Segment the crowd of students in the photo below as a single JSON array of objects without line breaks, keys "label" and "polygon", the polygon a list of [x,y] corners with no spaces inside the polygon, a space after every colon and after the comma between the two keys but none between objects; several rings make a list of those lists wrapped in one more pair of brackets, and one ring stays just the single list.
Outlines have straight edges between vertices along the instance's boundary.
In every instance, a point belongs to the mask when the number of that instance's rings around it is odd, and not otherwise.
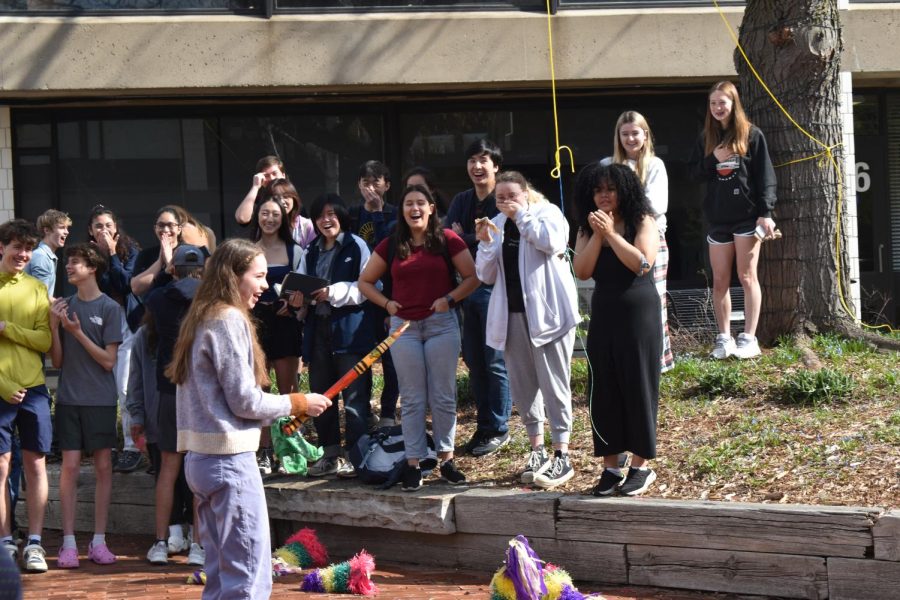
[{"label": "crowd of students", "polygon": [[[358,170],[359,204],[351,208],[336,194],[321,195],[306,208],[277,156],[262,159],[235,217],[251,234],[216,245],[213,232],[178,205],[159,208],[154,229],[160,245],[140,250],[108,207],[96,206],[88,217],[89,242],[66,246],[71,219],[60,211],[48,210],[34,225],[19,219],[0,226],[0,451],[0,543],[11,556],[19,554],[10,532],[19,471],[28,481],[28,536],[22,552],[25,570],[47,570],[41,534],[48,493],[44,459],[55,440],[63,456],[59,485],[64,539],[57,558],[59,568],[77,568],[80,559],[74,532],[77,480],[83,455],[91,455],[96,478],[94,535],[87,547],[87,559],[106,565],[117,559],[105,542],[118,414],[126,440],[119,461],[147,452],[156,479],[156,541],[146,555],[151,564],[165,564],[173,553],[188,552],[188,564],[206,565],[208,598],[224,587],[260,591],[267,585],[258,567],[270,550],[261,475],[272,473],[274,456],[267,424],[280,415],[311,416],[324,456],[309,466],[309,476],[356,476],[347,452],[371,426],[401,425],[407,462],[400,484],[405,492],[422,487],[429,411],[440,478],[456,486],[468,479],[455,465],[457,404],[456,373],[460,351],[468,369],[477,412],[477,429],[462,451],[477,457],[493,453],[508,443],[511,406],[516,405],[531,446],[517,473],[522,482],[550,489],[575,475],[568,453],[572,429],[570,367],[579,315],[575,278],[595,280],[586,350],[592,373],[588,392],[595,454],[605,466],[592,494],[643,494],[657,477],[647,462],[656,456],[656,427],[660,374],[673,366],[665,308],[667,179],[645,117],[629,110],[615,123],[614,155],[582,168],[575,185],[575,252],[570,258],[570,220],[516,171],[503,171],[502,150],[487,139],[477,140],[464,152],[472,188],[456,195],[447,207],[429,170],[417,167],[404,177],[396,206],[387,201],[392,176],[383,162],[367,161]],[[760,241],[773,235],[774,177],[762,134],[746,120],[735,87],[725,82],[710,90],[706,125],[694,160],[698,177],[708,182],[706,209],[719,334],[712,356],[748,358],[760,353],[755,334],[760,296],[755,267]],[[383,358],[384,385],[378,418],[371,414],[372,376],[366,372],[341,393],[346,426],[341,432],[338,402],[320,395],[382,339],[407,320],[410,326]],[[726,274],[735,259],[748,304],[746,329],[735,343],[729,331]],[[280,294],[279,283],[292,271],[326,280],[327,285],[307,293]],[[44,352],[60,371],[53,428],[43,372]],[[64,247],[66,277],[77,293],[54,299],[57,252]],[[299,393],[298,371],[308,370],[310,393]],[[252,521],[253,543],[234,539]],[[551,448],[545,448],[545,421],[549,422]]]}]

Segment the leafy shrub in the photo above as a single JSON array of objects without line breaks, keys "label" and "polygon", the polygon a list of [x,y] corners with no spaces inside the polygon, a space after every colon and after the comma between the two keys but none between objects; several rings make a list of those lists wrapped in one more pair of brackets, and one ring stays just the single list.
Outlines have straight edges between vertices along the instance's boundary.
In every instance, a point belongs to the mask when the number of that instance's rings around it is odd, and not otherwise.
[{"label": "leafy shrub", "polygon": [[697,377],[697,391],[699,395],[714,396],[733,396],[740,392],[745,382],[743,374],[739,366],[734,364],[706,362]]},{"label": "leafy shrub", "polygon": [[469,374],[468,371],[460,372],[458,371],[456,376],[457,390],[457,401],[458,405],[474,405],[474,397],[471,390]]},{"label": "leafy shrub", "polygon": [[785,375],[781,383],[781,397],[790,404],[815,405],[825,402],[829,402],[850,396],[855,387],[856,383],[852,376],[831,368],[824,368],[817,371],[811,371],[803,369],[791,372]]},{"label": "leafy shrub", "polygon": [[587,395],[590,381],[590,368],[587,359],[573,359],[571,365],[571,379],[570,383],[571,393],[572,397],[583,397]]},{"label": "leafy shrub", "polygon": [[835,334],[826,334],[816,335],[813,339],[813,348],[827,359],[836,359],[848,354],[855,354],[868,353],[872,351],[871,346],[866,342],[862,340],[844,338]]}]

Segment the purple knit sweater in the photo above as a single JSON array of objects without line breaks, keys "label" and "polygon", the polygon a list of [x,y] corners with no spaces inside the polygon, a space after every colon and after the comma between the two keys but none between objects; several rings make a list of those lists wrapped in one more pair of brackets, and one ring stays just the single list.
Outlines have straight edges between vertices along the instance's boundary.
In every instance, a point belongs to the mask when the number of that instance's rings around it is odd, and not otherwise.
[{"label": "purple knit sweater", "polygon": [[191,359],[186,382],[177,386],[177,421],[178,427],[177,450],[209,454],[233,454],[258,450],[261,427],[269,424],[277,417],[289,415],[291,411],[290,396],[265,393],[256,382],[254,375],[250,328],[247,318],[234,308],[227,308],[217,316],[203,323],[198,329],[191,351]]}]

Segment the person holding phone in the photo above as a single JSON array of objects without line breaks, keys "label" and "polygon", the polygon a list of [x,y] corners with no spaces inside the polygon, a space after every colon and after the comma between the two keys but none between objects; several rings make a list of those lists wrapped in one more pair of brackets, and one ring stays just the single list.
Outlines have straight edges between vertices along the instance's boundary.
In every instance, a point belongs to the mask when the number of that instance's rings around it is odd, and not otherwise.
[{"label": "person holding phone", "polygon": [[[775,238],[775,223],[772,216],[776,200],[776,178],[764,135],[746,116],[736,88],[729,80],[714,84],[709,93],[704,129],[697,143],[691,161],[695,178],[707,184],[704,212],[710,227],[707,237],[711,267],[713,272],[713,304],[718,331],[711,357],[720,360],[733,356],[743,359],[757,357],[761,352],[755,335],[760,313],[762,294],[757,273],[761,240]],[[731,334],[731,306],[730,289],[732,272],[735,262],[739,280],[744,291],[745,327],[735,342]],[[758,227],[762,236],[755,234]]]},{"label": "person holding phone", "polygon": [[[282,281],[287,273],[299,267],[303,252],[293,239],[289,220],[282,204],[269,195],[255,207],[252,223],[253,227],[253,239],[262,250],[267,262],[266,280],[268,285],[252,312],[257,321],[259,339],[268,364],[274,369],[279,393],[292,393],[298,390],[297,374],[302,347],[302,327],[286,301],[279,298],[274,286]],[[272,474],[273,453],[270,432],[266,427],[263,431],[258,460],[260,472],[264,475]]]}]

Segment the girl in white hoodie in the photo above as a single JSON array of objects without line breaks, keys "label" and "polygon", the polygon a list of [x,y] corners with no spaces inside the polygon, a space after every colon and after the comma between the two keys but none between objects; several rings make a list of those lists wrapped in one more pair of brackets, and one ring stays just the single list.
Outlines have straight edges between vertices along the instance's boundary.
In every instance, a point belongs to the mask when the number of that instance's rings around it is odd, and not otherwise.
[{"label": "girl in white hoodie", "polygon": [[[553,488],[571,479],[575,472],[568,458],[568,446],[572,425],[570,370],[576,328],[579,318],[576,286],[566,255],[570,227],[561,210],[532,188],[519,172],[509,171],[497,175],[495,193],[499,214],[490,221],[480,221],[476,226],[476,236],[480,243],[476,257],[476,274],[481,281],[494,286],[488,309],[486,341],[489,346],[503,352],[509,375],[510,394],[521,415],[530,439],[532,450],[521,476],[522,483],[532,483],[543,488]],[[554,456],[550,457],[544,448],[543,437],[545,414],[549,417]]]}]

